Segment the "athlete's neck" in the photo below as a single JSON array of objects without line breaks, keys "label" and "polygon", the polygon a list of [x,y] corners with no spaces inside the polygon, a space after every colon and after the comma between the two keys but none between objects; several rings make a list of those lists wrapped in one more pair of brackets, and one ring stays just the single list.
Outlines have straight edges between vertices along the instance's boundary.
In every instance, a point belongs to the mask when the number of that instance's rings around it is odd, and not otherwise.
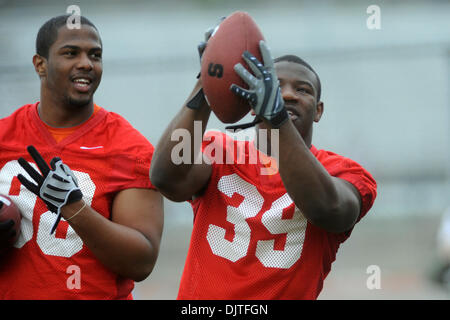
[{"label": "athlete's neck", "polygon": [[38,113],[41,120],[48,125],[55,128],[64,128],[73,127],[81,124],[86,121],[90,118],[94,111],[94,105],[93,101],[83,106],[65,105],[61,103],[58,104],[43,100],[38,105]]}]

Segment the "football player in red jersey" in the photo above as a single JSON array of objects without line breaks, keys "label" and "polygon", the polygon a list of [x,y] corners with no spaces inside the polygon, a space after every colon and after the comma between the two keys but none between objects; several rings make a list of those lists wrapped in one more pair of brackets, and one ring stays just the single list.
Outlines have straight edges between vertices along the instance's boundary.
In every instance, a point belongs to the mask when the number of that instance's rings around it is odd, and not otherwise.
[{"label": "football player in red jersey", "polygon": [[[320,80],[314,70],[300,58],[288,54],[273,61],[268,47],[262,41],[260,48],[263,58],[261,63],[248,52],[242,54],[252,73],[244,71],[241,65],[235,65],[235,71],[250,85],[248,90],[233,85],[229,90],[249,101],[255,116],[256,131],[269,130],[266,136],[271,146],[278,144],[279,152],[277,156],[273,154],[274,150],[258,150],[263,141],[237,141],[224,134],[205,134],[202,149],[192,151],[191,160],[180,164],[172,159],[174,148],[179,142],[171,138],[176,129],[188,130],[195,137],[194,122],[200,121],[204,133],[211,111],[202,93],[202,83],[200,78],[187,101],[168,126],[156,148],[150,175],[153,183],[166,197],[175,201],[189,201],[194,211],[194,224],[188,253],[178,294],[178,299],[317,299],[340,244],[348,238],[354,226],[370,209],[376,196],[376,182],[368,171],[352,160],[331,152],[317,149],[312,143],[313,122],[319,122],[325,107],[320,98]],[[265,159],[262,151],[267,152],[278,169],[271,173],[262,174],[266,161],[250,162],[251,153],[259,153],[259,159]],[[198,161],[200,152],[208,153],[211,161]],[[219,156],[231,153],[235,162],[225,161]],[[277,130],[278,141],[271,141],[271,133]],[[246,157],[235,156],[244,153]]]},{"label": "football player in red jersey", "polygon": [[[16,203],[22,213],[21,234],[14,246],[0,258],[0,299],[132,299],[133,282],[144,280],[152,271],[157,259],[163,227],[163,204],[161,195],[150,182],[148,174],[154,149],[151,143],[118,114],[110,112],[95,104],[93,97],[102,77],[102,43],[97,28],[83,16],[79,28],[67,28],[67,16],[58,16],[47,21],[38,32],[33,63],[41,84],[41,98],[39,102],[23,106],[8,117],[0,120],[0,193],[7,195]],[[2,224],[1,231],[5,233],[8,225]]]}]

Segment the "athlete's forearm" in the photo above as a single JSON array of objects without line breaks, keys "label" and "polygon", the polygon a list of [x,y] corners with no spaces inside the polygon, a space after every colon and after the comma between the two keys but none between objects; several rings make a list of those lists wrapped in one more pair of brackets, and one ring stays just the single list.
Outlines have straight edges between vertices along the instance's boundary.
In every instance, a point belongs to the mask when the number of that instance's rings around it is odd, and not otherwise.
[{"label": "athlete's forearm", "polygon": [[[168,126],[159,141],[152,159],[152,164],[150,172],[150,178],[153,184],[168,198],[177,201],[185,200],[195,188],[195,178],[191,177],[191,172],[196,165],[196,160],[201,154],[201,148],[202,138],[206,128],[211,111],[208,104],[204,103],[199,109],[195,109],[188,108],[185,104]],[[186,101],[189,101],[198,91],[201,87],[200,80]]]},{"label": "athlete's forearm", "polygon": [[89,249],[100,262],[111,271],[123,277],[139,281],[144,280],[151,272],[156,262],[159,248],[157,244],[152,243],[144,234],[132,228],[119,224],[107,219],[87,205],[83,209],[83,201],[62,207],[62,214],[63,216],[78,235]]},{"label": "athlete's forearm", "polygon": [[284,185],[290,196],[308,220],[312,223],[329,231],[338,232],[346,231],[355,221],[359,213],[359,204],[358,200],[345,184],[345,182],[337,178],[331,176],[311,152],[292,123],[288,121],[280,128],[279,135],[279,165],[280,175]]}]

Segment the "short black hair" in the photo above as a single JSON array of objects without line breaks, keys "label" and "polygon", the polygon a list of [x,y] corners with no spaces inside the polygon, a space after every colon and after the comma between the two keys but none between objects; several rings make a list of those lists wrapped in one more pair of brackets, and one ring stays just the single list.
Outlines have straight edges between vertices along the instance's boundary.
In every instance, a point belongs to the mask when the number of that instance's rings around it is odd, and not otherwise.
[{"label": "short black hair", "polygon": [[317,102],[321,101],[320,100],[321,94],[321,82],[319,77],[315,70],[305,61],[299,57],[295,55],[285,55],[274,59],[274,63],[281,62],[283,61],[297,63],[302,65],[314,73],[317,79],[318,86],[317,91]]},{"label": "short black hair", "polygon": [[[36,39],[36,53],[41,56],[48,59],[49,53],[49,49],[57,39],[58,33],[59,28],[66,25],[67,21],[72,15],[63,15],[52,18],[43,24],[39,30]],[[80,23],[85,24],[91,26],[98,31],[96,27],[90,20],[83,16],[80,16]]]}]

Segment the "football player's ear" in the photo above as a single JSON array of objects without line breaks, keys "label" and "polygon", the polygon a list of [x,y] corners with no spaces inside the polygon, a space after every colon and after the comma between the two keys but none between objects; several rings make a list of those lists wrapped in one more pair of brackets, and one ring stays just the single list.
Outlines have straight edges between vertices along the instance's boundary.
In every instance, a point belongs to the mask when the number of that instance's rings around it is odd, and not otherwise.
[{"label": "football player's ear", "polygon": [[36,53],[33,57],[33,64],[36,72],[40,78],[44,77],[46,75],[46,71],[47,61],[45,58],[37,54]]},{"label": "football player's ear", "polygon": [[324,111],[324,103],[321,101],[320,100],[316,107],[316,113],[314,119],[315,122],[319,122],[321,118]]}]

